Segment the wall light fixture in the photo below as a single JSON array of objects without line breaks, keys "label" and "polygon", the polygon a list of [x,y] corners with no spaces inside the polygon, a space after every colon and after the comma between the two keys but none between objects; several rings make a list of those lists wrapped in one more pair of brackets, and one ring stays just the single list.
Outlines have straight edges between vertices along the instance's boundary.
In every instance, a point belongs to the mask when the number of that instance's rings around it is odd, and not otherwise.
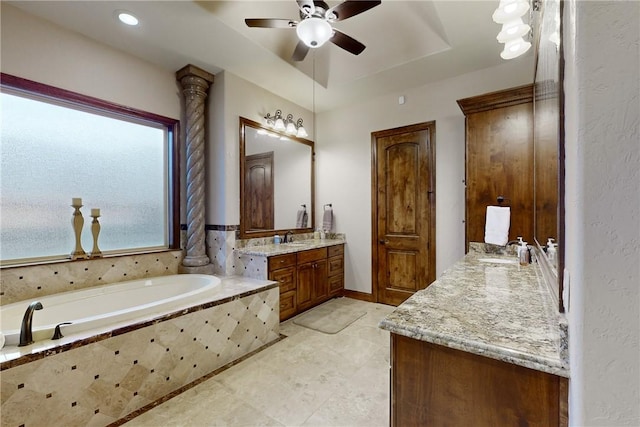
[{"label": "wall light fixture", "polygon": [[263,118],[266,126],[275,130],[289,134],[303,139],[309,135],[303,126],[303,121],[300,117],[297,122],[294,122],[293,115],[289,113],[284,119],[282,115],[282,111],[278,109],[273,116],[269,113]]},{"label": "wall light fixture", "polygon": [[531,33],[531,27],[523,22],[522,18],[531,8],[528,0],[500,0],[499,5],[492,16],[495,23],[502,24],[502,29],[496,38],[501,43],[505,44],[504,49],[501,53],[502,59],[512,59],[521,55],[528,51],[531,47],[531,43],[523,38]]}]

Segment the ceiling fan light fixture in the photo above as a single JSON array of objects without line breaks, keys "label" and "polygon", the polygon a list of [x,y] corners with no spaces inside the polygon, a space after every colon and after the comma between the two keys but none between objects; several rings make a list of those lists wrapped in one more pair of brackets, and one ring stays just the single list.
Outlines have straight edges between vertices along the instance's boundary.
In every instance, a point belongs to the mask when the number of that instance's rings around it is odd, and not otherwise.
[{"label": "ceiling fan light fixture", "polygon": [[531,43],[526,41],[522,38],[516,38],[518,39],[511,40],[505,43],[504,49],[500,54],[503,59],[507,60],[515,58],[522,55],[530,49]]},{"label": "ceiling fan light fixture", "polygon": [[530,6],[528,0],[501,0],[499,6],[495,11],[492,16],[493,21],[499,24],[504,24],[522,16],[529,10]]},{"label": "ceiling fan light fixture", "polygon": [[299,38],[306,45],[311,48],[318,48],[328,41],[333,36],[333,30],[330,24],[324,19],[316,17],[312,17],[304,20],[297,25],[296,32]]},{"label": "ceiling fan light fixture", "polygon": [[521,18],[516,18],[515,20],[508,22],[503,25],[502,29],[496,38],[501,43],[505,43],[511,40],[524,37],[532,29],[529,25],[524,23]]}]

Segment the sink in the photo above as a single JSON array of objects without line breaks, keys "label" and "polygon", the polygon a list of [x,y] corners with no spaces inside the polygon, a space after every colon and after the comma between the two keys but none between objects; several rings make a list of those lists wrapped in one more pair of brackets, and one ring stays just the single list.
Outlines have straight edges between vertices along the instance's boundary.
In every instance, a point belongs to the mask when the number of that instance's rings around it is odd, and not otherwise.
[{"label": "sink", "polygon": [[301,242],[290,242],[289,243],[285,243],[281,244],[284,246],[293,247],[298,247],[307,246],[307,243]]},{"label": "sink", "polygon": [[513,259],[497,258],[479,258],[478,261],[481,262],[487,263],[506,264],[516,264],[517,260]]}]

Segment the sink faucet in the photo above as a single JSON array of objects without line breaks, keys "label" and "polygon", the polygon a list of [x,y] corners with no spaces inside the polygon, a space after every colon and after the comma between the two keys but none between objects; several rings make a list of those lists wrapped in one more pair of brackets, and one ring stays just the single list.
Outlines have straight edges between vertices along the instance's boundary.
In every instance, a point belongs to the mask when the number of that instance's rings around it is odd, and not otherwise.
[{"label": "sink faucet", "polygon": [[22,321],[20,335],[20,339],[19,346],[25,346],[33,343],[32,330],[32,319],[34,311],[43,309],[42,304],[38,301],[33,301],[26,310]]},{"label": "sink faucet", "polygon": [[293,242],[293,232],[290,230],[291,231],[287,231],[284,238],[284,243],[289,243]]}]

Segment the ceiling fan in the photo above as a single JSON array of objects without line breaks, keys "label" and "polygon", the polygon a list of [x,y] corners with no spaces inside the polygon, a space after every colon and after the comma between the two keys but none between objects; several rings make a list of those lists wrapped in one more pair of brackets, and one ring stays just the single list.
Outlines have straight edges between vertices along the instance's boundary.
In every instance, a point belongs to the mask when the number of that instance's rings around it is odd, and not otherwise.
[{"label": "ceiling fan", "polygon": [[292,56],[293,61],[303,61],[310,48],[318,48],[328,41],[355,55],[359,54],[366,48],[362,43],[332,27],[332,23],[341,21],[364,12],[380,4],[380,1],[346,0],[333,7],[329,7],[325,1],[317,0],[297,0],[300,11],[300,22],[288,19],[244,19],[248,27],[273,28],[295,28],[300,40],[297,45]]}]

